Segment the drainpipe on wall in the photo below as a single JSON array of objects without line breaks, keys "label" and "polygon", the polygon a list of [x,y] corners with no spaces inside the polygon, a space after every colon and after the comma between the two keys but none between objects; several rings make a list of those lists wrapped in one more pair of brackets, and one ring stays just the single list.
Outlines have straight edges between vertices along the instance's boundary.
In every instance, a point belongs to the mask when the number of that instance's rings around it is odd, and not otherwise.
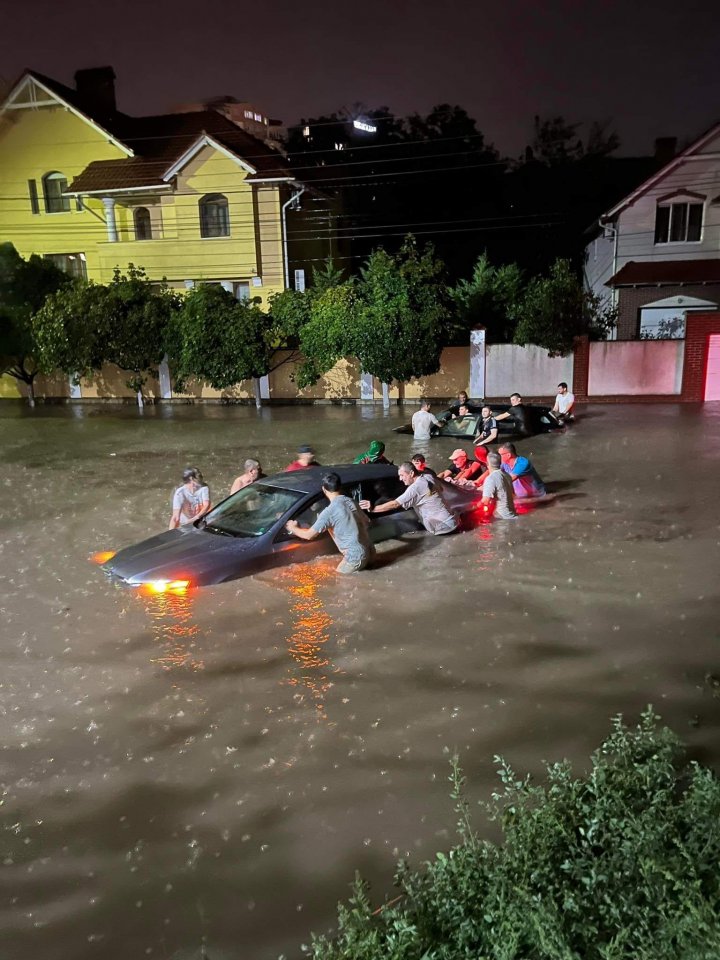
[{"label": "drainpipe on wall", "polygon": [[102,201],[106,216],[107,233],[109,242],[118,242],[118,236],[115,212],[115,199],[110,197],[103,197]]},{"label": "drainpipe on wall", "polygon": [[[613,243],[613,262],[612,277],[616,274],[617,270],[618,252],[618,240],[619,234],[618,221],[616,220],[613,225],[614,236]],[[617,308],[618,300],[618,291],[616,287],[613,287],[611,296],[612,298],[612,306]],[[614,335],[613,339],[617,339],[618,333],[617,323],[614,329]]]},{"label": "drainpipe on wall", "polygon": [[282,205],[281,210],[283,245],[284,281],[285,289],[290,289],[288,246],[287,230],[286,213],[288,208],[297,209],[299,206],[299,198],[306,190],[306,186],[300,186],[296,193],[287,201]]}]

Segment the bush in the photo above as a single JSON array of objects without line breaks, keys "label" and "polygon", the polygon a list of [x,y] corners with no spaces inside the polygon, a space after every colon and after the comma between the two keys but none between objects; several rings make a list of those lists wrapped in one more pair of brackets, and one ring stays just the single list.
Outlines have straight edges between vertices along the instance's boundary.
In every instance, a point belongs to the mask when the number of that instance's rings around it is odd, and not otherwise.
[{"label": "bush", "polygon": [[629,729],[617,717],[611,734],[594,755],[588,775],[575,778],[567,761],[547,766],[547,784],[536,787],[497,757],[502,786],[487,809],[491,818],[501,820],[505,840],[500,847],[479,839],[470,822],[468,807],[462,793],[463,778],[455,759],[451,776],[461,842],[417,872],[401,863],[396,879],[402,895],[376,911],[371,907],[366,886],[357,877],[349,903],[339,905],[337,937],[314,936],[305,952],[318,960],[584,960],[713,960],[720,956],[720,783],[709,770],[684,762],[680,743],[669,730],[657,727],[658,718],[648,708],[636,729]]}]

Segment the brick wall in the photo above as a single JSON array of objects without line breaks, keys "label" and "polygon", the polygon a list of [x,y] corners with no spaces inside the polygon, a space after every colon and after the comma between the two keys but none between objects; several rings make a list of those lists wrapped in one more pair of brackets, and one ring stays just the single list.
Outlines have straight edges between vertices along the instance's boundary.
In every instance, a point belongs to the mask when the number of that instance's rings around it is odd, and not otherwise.
[{"label": "brick wall", "polygon": [[682,394],[681,399],[685,402],[703,402],[708,348],[708,335],[713,334],[720,334],[720,316],[716,313],[694,313],[688,316],[686,327],[686,336]]},{"label": "brick wall", "polygon": [[588,397],[589,369],[589,337],[575,337],[574,346],[573,379],[572,384],[572,391],[577,401],[585,401]]},{"label": "brick wall", "polygon": [[619,308],[618,327],[618,340],[638,339],[639,323],[639,309],[657,300],[677,296],[698,298],[714,302],[720,305],[720,284],[689,284],[675,286],[665,285],[630,287],[623,287],[619,288],[618,304]]}]

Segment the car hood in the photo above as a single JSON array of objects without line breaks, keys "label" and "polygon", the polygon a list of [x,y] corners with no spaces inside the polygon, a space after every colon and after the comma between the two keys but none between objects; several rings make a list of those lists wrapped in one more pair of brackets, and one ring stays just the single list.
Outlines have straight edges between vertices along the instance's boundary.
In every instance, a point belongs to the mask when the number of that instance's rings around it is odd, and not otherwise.
[{"label": "car hood", "polygon": [[225,578],[229,558],[236,565],[243,555],[252,553],[259,538],[232,537],[214,534],[190,524],[183,527],[165,532],[120,551],[102,566],[106,572],[130,584],[139,584],[160,580],[188,580],[195,585],[218,582]]}]

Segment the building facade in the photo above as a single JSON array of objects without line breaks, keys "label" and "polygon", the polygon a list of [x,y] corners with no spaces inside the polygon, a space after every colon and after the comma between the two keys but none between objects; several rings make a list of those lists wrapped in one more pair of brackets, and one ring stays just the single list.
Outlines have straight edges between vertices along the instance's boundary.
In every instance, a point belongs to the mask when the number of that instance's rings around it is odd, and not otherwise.
[{"label": "building facade", "polygon": [[720,307],[720,123],[702,136],[601,217],[593,238],[585,250],[585,273],[587,286],[601,297],[613,300],[619,311],[617,334],[618,339],[683,339],[687,312],[711,311]]},{"label": "building facade", "polygon": [[74,90],[36,72],[27,72],[13,87],[0,110],[0,238],[13,243],[21,256],[42,255],[73,275],[107,283],[116,268],[125,269],[130,262],[144,269],[152,280],[166,280],[172,288],[185,289],[199,283],[219,283],[239,297],[259,297],[265,306],[270,295],[286,287],[293,272],[286,231],[287,212],[303,189],[280,153],[214,109],[136,118],[116,110],[113,68],[105,67],[76,72]]}]

